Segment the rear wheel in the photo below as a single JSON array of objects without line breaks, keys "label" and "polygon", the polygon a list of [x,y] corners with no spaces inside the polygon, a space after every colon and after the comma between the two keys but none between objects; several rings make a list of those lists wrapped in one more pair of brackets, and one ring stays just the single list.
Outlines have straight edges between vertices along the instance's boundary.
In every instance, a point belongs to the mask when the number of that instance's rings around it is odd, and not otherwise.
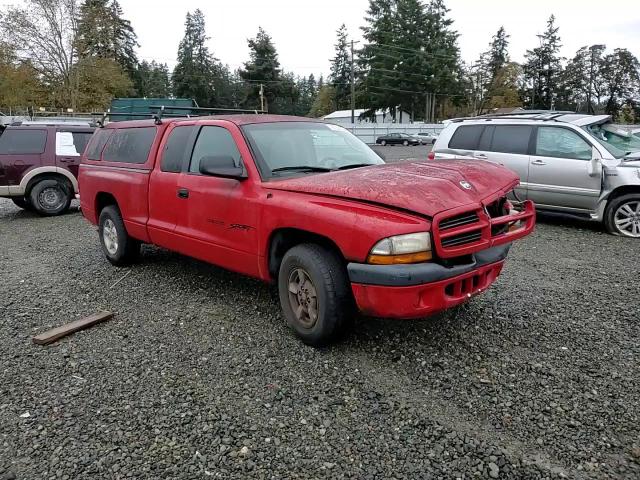
[{"label": "rear wheel", "polygon": [[109,205],[101,211],[99,219],[99,235],[103,251],[109,262],[117,266],[121,266],[128,265],[135,261],[139,255],[141,243],[128,235],[121,215],[118,208],[114,205]]},{"label": "rear wheel", "polygon": [[29,196],[30,203],[35,211],[42,216],[55,216],[64,213],[70,206],[72,199],[72,187],[67,180],[49,178],[37,182],[31,189]]},{"label": "rear wheel", "polygon": [[386,146],[387,143],[386,140],[383,140],[380,142],[382,146]]},{"label": "rear wheel", "polygon": [[304,244],[293,247],[285,254],[279,272],[278,280],[279,296],[284,315],[288,324],[306,344],[314,346],[325,345],[337,337],[346,323],[354,313],[354,305],[347,273],[343,263],[335,252],[315,244]]},{"label": "rear wheel", "polygon": [[614,198],[607,207],[605,217],[605,225],[608,231],[613,234],[635,238],[640,238],[640,194],[630,194]]},{"label": "rear wheel", "polygon": [[30,203],[27,199],[26,197],[12,197],[11,199],[14,204],[18,207],[25,210],[33,210],[33,209]]},{"label": "rear wheel", "polygon": [[409,141],[408,140],[404,140],[403,143],[404,146],[408,146],[409,145]]}]

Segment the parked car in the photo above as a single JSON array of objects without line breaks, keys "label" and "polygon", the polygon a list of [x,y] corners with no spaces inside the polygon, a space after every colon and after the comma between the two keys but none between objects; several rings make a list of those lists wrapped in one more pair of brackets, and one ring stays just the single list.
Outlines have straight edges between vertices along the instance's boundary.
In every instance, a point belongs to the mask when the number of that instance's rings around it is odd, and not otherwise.
[{"label": "parked car", "polygon": [[434,145],[439,135],[435,133],[431,132],[421,132],[415,135],[422,141],[422,144],[429,145]]},{"label": "parked car", "polygon": [[533,200],[538,209],[567,214],[590,220],[604,223],[610,233],[640,239],[640,154],[621,150],[594,132],[606,125],[609,118],[560,113],[470,118],[451,121],[436,142],[430,156],[437,159],[475,158],[506,166],[518,174],[522,183],[514,191],[520,199]]},{"label": "parked car", "polygon": [[391,133],[386,135],[381,136],[376,139],[376,144],[379,144],[383,146],[388,145],[401,145],[408,146],[410,145],[415,146],[421,144],[421,140],[414,136],[404,133]]},{"label": "parked car", "polygon": [[43,216],[58,215],[67,210],[78,189],[77,175],[80,157],[93,133],[94,129],[88,126],[64,124],[57,125],[45,124],[7,126],[0,136],[0,197],[10,198],[19,208],[33,210]]},{"label": "parked car", "polygon": [[141,243],[150,243],[278,285],[280,301],[286,321],[307,344],[319,345],[330,341],[357,308],[368,315],[397,318],[422,317],[459,304],[490,287],[499,274],[512,242],[533,231],[536,211],[530,201],[516,212],[505,197],[518,183],[517,175],[503,167],[466,161],[448,162],[444,165],[413,162],[386,164],[366,145],[342,127],[303,118],[267,115],[233,115],[189,120],[136,121],[112,123],[97,131],[84,154],[79,174],[81,209],[88,221],[98,226],[99,239],[106,258],[115,265],[129,264],[137,257]]}]

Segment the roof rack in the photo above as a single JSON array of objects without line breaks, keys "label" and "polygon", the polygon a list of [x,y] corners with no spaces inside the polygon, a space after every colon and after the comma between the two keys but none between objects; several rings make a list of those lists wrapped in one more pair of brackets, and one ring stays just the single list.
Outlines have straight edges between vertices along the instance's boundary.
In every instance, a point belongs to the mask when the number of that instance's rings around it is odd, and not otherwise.
[{"label": "roof rack", "polygon": [[456,118],[451,120],[451,122],[456,123],[473,120],[479,121],[483,120],[487,121],[494,120],[510,119],[515,120],[528,120],[551,121],[556,121],[557,118],[570,114],[576,114],[572,111],[525,111],[523,112],[516,112],[508,114],[489,114],[480,116]]},{"label": "roof rack", "polygon": [[[143,112],[112,112],[108,110],[102,114],[92,113],[92,115],[97,115],[101,116],[101,120],[95,121],[100,127],[104,126],[107,118],[112,117],[137,117],[150,118],[154,120],[157,125],[161,124],[163,118],[189,118],[202,116],[219,115],[228,113],[243,114],[263,114],[268,112],[262,110],[252,109],[220,108],[189,107],[169,106],[157,106],[153,105],[148,107],[149,111]],[[185,113],[179,113],[167,112],[167,110],[176,111]]]}]

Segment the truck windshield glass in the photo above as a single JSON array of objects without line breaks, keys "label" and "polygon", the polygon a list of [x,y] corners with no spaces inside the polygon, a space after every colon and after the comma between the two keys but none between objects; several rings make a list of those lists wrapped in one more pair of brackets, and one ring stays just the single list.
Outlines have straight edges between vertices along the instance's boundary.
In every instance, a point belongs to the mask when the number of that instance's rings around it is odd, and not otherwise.
[{"label": "truck windshield glass", "polygon": [[248,139],[258,160],[263,177],[294,175],[319,173],[354,166],[364,166],[385,163],[382,159],[368,146],[344,128],[330,124],[306,122],[276,122],[274,123],[252,124],[243,127],[243,131]]}]

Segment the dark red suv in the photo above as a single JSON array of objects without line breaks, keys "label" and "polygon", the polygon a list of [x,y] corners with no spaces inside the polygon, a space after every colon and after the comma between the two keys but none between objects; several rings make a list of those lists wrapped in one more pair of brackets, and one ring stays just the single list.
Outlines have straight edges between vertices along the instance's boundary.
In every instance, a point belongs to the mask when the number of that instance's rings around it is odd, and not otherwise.
[{"label": "dark red suv", "polygon": [[78,189],[77,175],[80,157],[95,129],[87,125],[57,124],[59,125],[33,123],[6,127],[0,136],[0,197],[11,198],[15,204],[21,208],[32,210],[44,216],[58,215],[67,210]]}]

